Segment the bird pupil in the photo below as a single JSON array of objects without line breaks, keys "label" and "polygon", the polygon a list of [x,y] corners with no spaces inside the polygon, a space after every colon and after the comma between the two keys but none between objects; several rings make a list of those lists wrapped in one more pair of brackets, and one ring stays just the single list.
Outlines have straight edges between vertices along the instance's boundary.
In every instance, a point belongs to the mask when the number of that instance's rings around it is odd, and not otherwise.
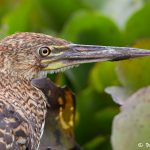
[{"label": "bird pupil", "polygon": [[47,54],[48,52],[49,51],[45,48],[43,51],[44,54]]}]

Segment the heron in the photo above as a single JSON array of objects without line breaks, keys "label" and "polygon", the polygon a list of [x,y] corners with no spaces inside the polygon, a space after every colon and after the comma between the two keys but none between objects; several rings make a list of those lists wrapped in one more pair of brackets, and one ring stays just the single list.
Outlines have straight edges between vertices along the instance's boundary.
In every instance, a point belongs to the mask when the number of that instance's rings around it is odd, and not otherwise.
[{"label": "heron", "polygon": [[4,150],[7,149],[17,149],[25,150],[23,149],[35,150],[39,148],[40,140],[42,136],[44,128],[45,120],[47,109],[48,102],[44,92],[35,86],[32,81],[38,78],[46,77],[47,73],[56,73],[61,72],[84,63],[98,62],[103,61],[116,61],[139,57],[148,56],[150,55],[150,51],[148,50],[126,47],[105,46],[89,45],[75,44],[59,38],[54,37],[40,33],[24,32],[19,32],[21,33],[16,33],[5,38],[0,41],[0,148]]}]

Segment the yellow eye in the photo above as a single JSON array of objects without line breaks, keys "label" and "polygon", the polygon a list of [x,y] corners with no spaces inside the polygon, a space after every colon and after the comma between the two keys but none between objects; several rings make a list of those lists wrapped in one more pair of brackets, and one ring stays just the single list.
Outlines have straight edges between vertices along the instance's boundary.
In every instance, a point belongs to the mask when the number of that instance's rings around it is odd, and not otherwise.
[{"label": "yellow eye", "polygon": [[39,49],[39,54],[43,57],[44,57],[48,56],[51,52],[50,48],[48,47],[42,47],[40,48]]}]

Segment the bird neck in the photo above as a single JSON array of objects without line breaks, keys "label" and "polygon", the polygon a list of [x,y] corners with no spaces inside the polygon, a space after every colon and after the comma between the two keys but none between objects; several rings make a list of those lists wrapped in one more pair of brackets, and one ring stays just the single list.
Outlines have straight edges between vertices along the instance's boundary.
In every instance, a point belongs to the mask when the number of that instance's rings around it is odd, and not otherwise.
[{"label": "bird neck", "polygon": [[[14,106],[19,112],[21,107],[22,110],[20,111],[25,111],[27,120],[28,119],[35,120],[36,124],[39,124],[37,123],[41,124],[44,118],[46,111],[46,99],[42,92],[36,88],[32,86],[31,81],[24,78],[23,77],[21,78],[17,76],[11,76],[8,74],[6,74],[0,73],[0,96],[5,97],[4,99],[10,104],[14,104]],[[41,119],[39,119],[39,116],[41,116]],[[42,125],[38,125],[40,126]]]},{"label": "bird neck", "polygon": [[32,79],[37,77],[36,76],[37,73],[35,72],[25,71],[27,70],[22,71],[18,72],[20,71],[14,71],[13,68],[8,70],[2,70],[1,68],[0,73],[0,79],[3,75],[5,78],[12,78],[12,80],[28,81],[31,82]]},{"label": "bird neck", "polygon": [[44,96],[42,92],[31,84],[31,79],[25,78],[20,76],[16,76],[9,74],[5,74],[1,72],[0,73],[0,89],[10,89],[5,92],[7,92],[12,93],[10,94],[15,93],[16,93],[15,96],[18,96],[24,100],[28,98],[31,98],[31,100],[38,99],[36,98],[41,97],[43,98]]},{"label": "bird neck", "polygon": [[14,107],[15,111],[21,115],[27,122],[32,122],[29,125],[33,132],[33,137],[37,138],[38,143],[39,143],[41,135],[43,134],[43,129],[45,121],[46,109],[46,100],[42,92],[34,87],[32,85],[30,81],[24,78],[20,78],[17,76],[11,76],[8,74],[0,73],[0,100],[4,102],[7,106],[12,105],[10,106]]}]

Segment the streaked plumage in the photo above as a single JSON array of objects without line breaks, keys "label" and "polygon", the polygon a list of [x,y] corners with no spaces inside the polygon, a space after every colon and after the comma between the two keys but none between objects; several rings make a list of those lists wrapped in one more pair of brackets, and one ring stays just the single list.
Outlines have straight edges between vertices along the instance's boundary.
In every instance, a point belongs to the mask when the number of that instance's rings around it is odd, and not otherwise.
[{"label": "streaked plumage", "polygon": [[[0,147],[2,147],[3,143],[6,142],[10,141],[10,136],[11,138],[11,143],[7,145],[6,143],[5,148],[9,147],[13,149],[20,149],[20,148],[24,149],[28,148],[31,149],[35,149],[38,147],[44,124],[45,117],[46,111],[46,101],[44,95],[39,90],[35,88],[31,85],[30,81],[24,79],[24,80],[10,76],[9,77],[4,75],[5,74],[0,74],[0,80],[1,78],[0,87],[0,104],[1,108],[0,119]],[[6,126],[3,129],[2,126]],[[5,136],[2,135],[7,135]]]},{"label": "streaked plumage", "polygon": [[41,91],[36,88],[32,86],[31,82],[32,78],[37,77],[38,73],[41,68],[40,63],[40,58],[36,52],[36,50],[43,45],[48,44],[48,45],[53,43],[52,37],[41,34],[27,33],[18,33],[1,41],[0,46],[0,106],[0,148],[3,149],[29,149],[34,150],[38,148],[43,131],[44,124],[45,120],[46,108],[46,99],[44,95]]}]

